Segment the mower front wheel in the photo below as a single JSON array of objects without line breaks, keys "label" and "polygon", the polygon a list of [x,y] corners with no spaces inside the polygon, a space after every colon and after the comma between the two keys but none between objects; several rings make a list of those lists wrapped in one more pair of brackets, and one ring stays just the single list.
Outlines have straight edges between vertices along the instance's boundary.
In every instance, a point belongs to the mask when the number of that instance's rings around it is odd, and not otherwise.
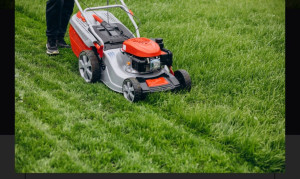
[{"label": "mower front wheel", "polygon": [[136,78],[128,78],[124,80],[122,87],[123,94],[125,98],[126,99],[131,102],[136,102],[143,99],[144,95],[142,94],[142,90],[140,84]]},{"label": "mower front wheel", "polygon": [[89,50],[85,50],[81,52],[79,56],[79,71],[81,76],[85,81],[89,83],[93,83],[99,81],[101,73],[101,70],[98,58],[97,57],[94,52],[95,51]]},{"label": "mower front wheel", "polygon": [[190,91],[191,89],[191,79],[187,71],[182,69],[178,69],[180,70],[176,70],[174,73],[174,75],[178,81],[179,81],[180,85],[178,88],[178,90],[185,90]]}]

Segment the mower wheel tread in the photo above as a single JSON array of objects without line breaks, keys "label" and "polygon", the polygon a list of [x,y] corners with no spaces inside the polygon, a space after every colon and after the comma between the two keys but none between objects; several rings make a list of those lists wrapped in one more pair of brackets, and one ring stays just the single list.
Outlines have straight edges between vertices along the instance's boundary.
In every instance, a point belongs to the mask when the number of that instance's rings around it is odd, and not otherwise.
[{"label": "mower wheel tread", "polygon": [[101,74],[101,69],[98,58],[97,57],[95,53],[93,52],[95,51],[89,50],[84,50],[80,53],[79,58],[80,60],[80,56],[85,55],[86,55],[89,60],[90,60],[91,64],[91,70],[92,74],[91,79],[86,82],[93,83],[98,82],[100,80]]},{"label": "mower wheel tread", "polygon": [[123,85],[123,87],[125,83],[126,85],[128,81],[129,82],[131,83],[134,90],[134,96],[133,100],[131,99],[126,98],[124,94],[124,96],[126,99],[132,102],[136,102],[140,100],[144,99],[144,97],[142,93],[142,89],[140,85],[140,84],[136,78],[128,78],[124,80]]},{"label": "mower wheel tread", "polygon": [[189,91],[191,90],[191,86],[192,84],[190,76],[186,70],[180,69],[178,71],[177,69],[174,73],[174,75],[179,82],[180,84],[180,88],[179,86],[178,90],[185,90]]}]

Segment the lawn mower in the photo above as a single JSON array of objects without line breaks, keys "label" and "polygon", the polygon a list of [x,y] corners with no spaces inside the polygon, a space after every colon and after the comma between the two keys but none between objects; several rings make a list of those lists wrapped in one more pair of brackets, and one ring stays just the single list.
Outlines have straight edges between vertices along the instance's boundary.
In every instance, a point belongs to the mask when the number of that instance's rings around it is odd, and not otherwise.
[{"label": "lawn mower", "polygon": [[[109,0],[106,6],[92,7],[88,7],[83,10],[77,0],[75,2],[79,11],[71,17],[69,31],[70,41],[72,50],[78,58],[79,70],[81,76],[86,82],[91,83],[101,81],[112,90],[123,94],[128,101],[135,102],[144,99],[148,93],[171,90],[173,91],[184,90],[191,91],[191,79],[187,71],[181,69],[176,71],[172,71],[172,52],[164,48],[163,38],[148,38],[140,37],[139,29],[134,19],[134,14],[127,7],[123,0],[120,0],[120,4],[109,5]],[[120,8],[127,14],[135,29],[136,36],[111,13],[107,10],[102,9]]]}]

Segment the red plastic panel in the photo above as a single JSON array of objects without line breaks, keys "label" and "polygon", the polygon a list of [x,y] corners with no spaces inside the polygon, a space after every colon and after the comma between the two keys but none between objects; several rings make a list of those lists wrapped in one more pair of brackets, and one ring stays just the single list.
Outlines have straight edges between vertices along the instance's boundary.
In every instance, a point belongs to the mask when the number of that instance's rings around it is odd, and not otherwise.
[{"label": "red plastic panel", "polygon": [[94,14],[91,16],[93,16],[95,20],[99,22],[101,24],[103,21],[101,18]]},{"label": "red plastic panel", "polygon": [[150,79],[146,80],[146,84],[149,86],[147,87],[151,87],[160,86],[165,85],[170,83],[163,77],[161,77],[154,79]]},{"label": "red plastic panel", "polygon": [[72,26],[73,25],[70,25],[69,32],[71,47],[74,53],[78,58],[79,56],[79,54],[84,50],[90,50],[93,49],[89,47],[84,44],[84,43],[75,30]]},{"label": "red plastic panel", "polygon": [[159,56],[161,55],[161,51],[159,45],[155,42],[147,38],[146,38],[140,37],[142,38],[132,38],[127,40],[123,42],[123,48],[122,46],[123,51],[124,51],[130,54],[140,57],[150,57]]},{"label": "red plastic panel", "polygon": [[78,11],[76,15],[76,16],[82,20],[84,22],[86,22],[86,20],[82,15],[80,11]]}]

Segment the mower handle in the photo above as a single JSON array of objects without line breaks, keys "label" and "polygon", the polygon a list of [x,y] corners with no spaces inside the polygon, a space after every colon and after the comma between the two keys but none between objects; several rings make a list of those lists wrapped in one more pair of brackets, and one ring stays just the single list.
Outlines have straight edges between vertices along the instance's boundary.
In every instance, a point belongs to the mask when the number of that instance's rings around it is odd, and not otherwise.
[{"label": "mower handle", "polygon": [[[100,43],[100,45],[104,45],[104,44],[103,40],[96,35],[93,34],[97,34],[96,33],[92,27],[91,28],[91,23],[90,23],[88,18],[85,16],[84,12],[81,7],[78,1],[79,0],[74,0],[78,8],[81,13],[81,14],[86,21],[88,25],[89,29],[94,37],[96,38],[95,41],[97,41],[97,39]],[[94,44],[94,41],[93,42]]]},{"label": "mower handle", "polygon": [[96,7],[86,8],[84,11],[84,12],[92,10],[102,9],[115,8],[119,7],[120,8],[126,12],[129,18],[134,26],[136,31],[137,37],[140,37],[140,35],[138,27],[136,23],[133,18],[133,15],[132,15],[127,7],[123,5],[107,5],[109,6],[104,6]]},{"label": "mower handle", "polygon": [[133,16],[130,12],[123,0],[120,0],[121,4],[111,5],[105,6],[93,7],[89,8],[89,7],[84,10],[82,10],[82,9],[78,1],[79,0],[74,0],[78,8],[81,13],[81,15],[85,18],[89,28],[90,29],[92,33],[100,43],[102,45],[104,45],[104,43],[101,38],[100,38],[96,35],[95,35],[96,33],[92,27],[91,28],[91,23],[87,17],[84,15],[86,15],[85,13],[90,10],[105,9],[112,8],[116,8],[118,7],[124,10],[127,14],[133,24],[135,28],[137,37],[140,37],[140,35],[138,27],[136,23],[133,18]]}]

